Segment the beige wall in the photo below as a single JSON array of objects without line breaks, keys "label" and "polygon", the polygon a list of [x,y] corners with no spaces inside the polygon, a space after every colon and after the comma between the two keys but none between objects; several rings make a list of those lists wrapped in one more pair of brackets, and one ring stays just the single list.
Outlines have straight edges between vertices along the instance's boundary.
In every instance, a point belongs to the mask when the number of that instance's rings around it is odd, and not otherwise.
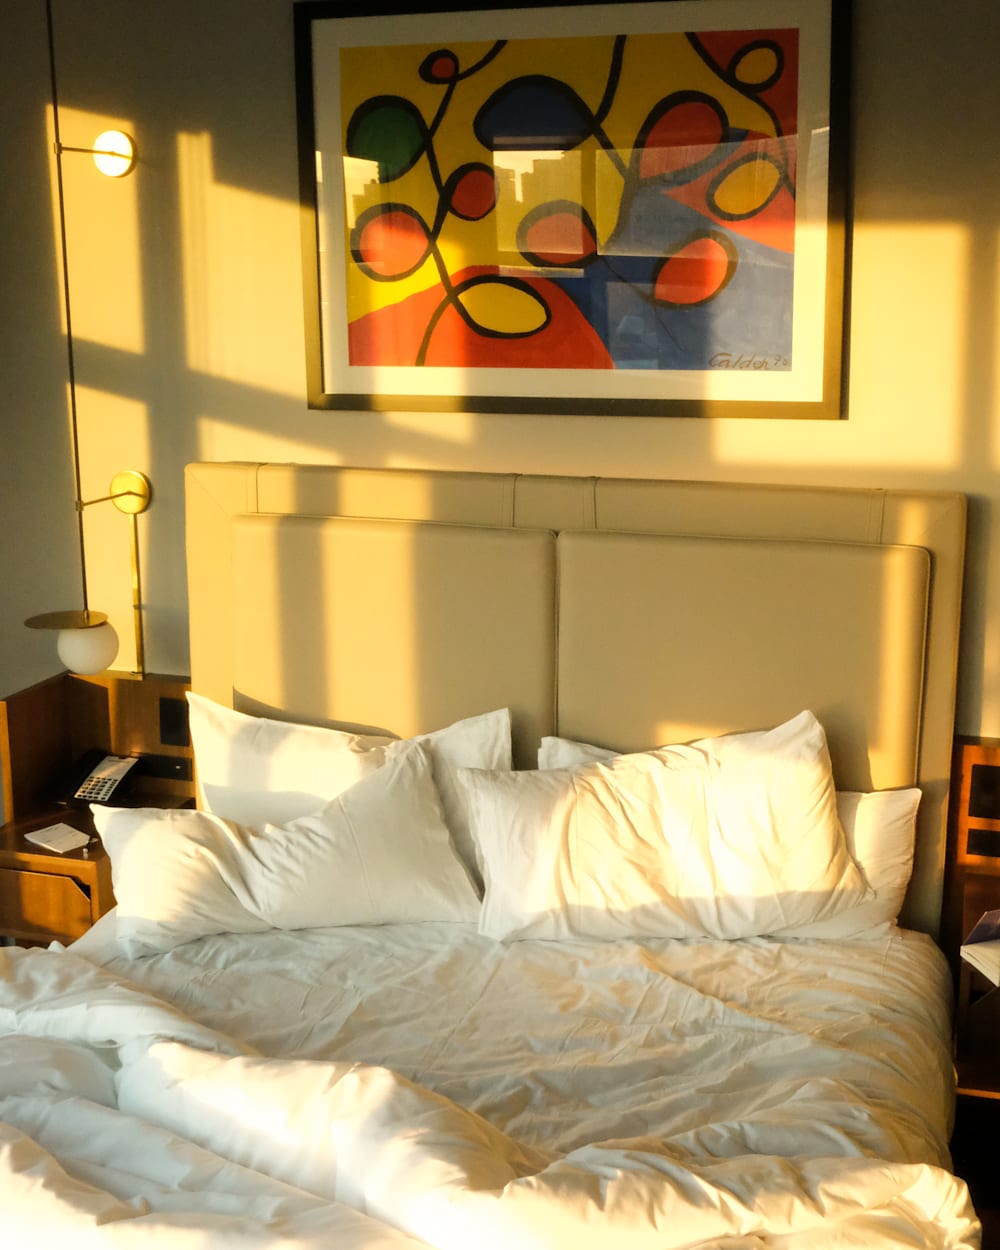
[{"label": "beige wall", "polygon": [[[1000,392],[996,375],[1000,341],[1000,163],[996,138],[1000,87],[993,60],[1000,41],[1000,7],[992,0],[970,0],[943,16],[939,0],[855,0],[854,76],[856,180],[849,420],[833,423],[309,412],[305,406],[290,0],[176,0],[160,6],[121,0],[54,0],[64,142],[85,144],[111,122],[136,133],[142,156],[138,173],[120,184],[97,178],[85,157],[66,163],[85,497],[102,494],[118,467],[142,468],[154,479],[155,505],[142,522],[147,542],[148,664],[160,672],[186,668],[181,477],[189,459],[265,459],[761,481],[926,486],[965,491],[972,497],[969,589],[958,728],[1000,737]],[[24,150],[30,169],[15,207],[12,275],[23,325],[2,347],[4,370],[17,378],[15,471],[5,470],[0,516],[59,553],[56,569],[15,574],[16,604],[1,603],[0,685],[13,688],[37,657],[14,618],[63,604],[73,544],[54,508],[38,511],[26,483],[41,454],[66,455],[52,429],[60,348],[49,189],[36,145],[45,126],[41,0],[23,0],[0,18],[0,35],[11,25],[24,48],[11,80],[27,137],[1,139]],[[126,522],[108,506],[87,512],[91,600],[111,612],[125,638],[121,661],[130,661]],[[24,379],[23,362],[29,354],[44,362],[45,384]]]},{"label": "beige wall", "polygon": [[71,462],[66,432],[66,346],[58,332],[59,276],[55,268],[51,215],[48,208],[49,149],[45,133],[45,106],[49,95],[43,4],[18,2],[0,9],[0,80],[4,119],[0,129],[0,521],[0,696],[24,687],[56,670],[51,637],[22,628],[23,618],[51,607],[79,605],[81,590]]}]

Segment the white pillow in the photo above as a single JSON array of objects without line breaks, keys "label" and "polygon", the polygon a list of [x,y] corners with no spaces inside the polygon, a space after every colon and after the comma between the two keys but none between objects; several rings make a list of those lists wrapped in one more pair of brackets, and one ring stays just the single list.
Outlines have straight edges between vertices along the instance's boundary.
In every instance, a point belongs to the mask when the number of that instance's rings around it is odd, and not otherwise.
[{"label": "white pillow", "polygon": [[408,741],[426,744],[430,751],[434,781],[437,787],[454,848],[468,870],[480,894],[483,890],[482,865],[471,827],[471,818],[465,793],[458,780],[459,771],[464,768],[474,768],[510,771],[512,767],[511,719],[509,709],[505,708],[460,721],[446,728],[406,740],[393,740],[385,750],[388,758],[405,749]]},{"label": "white pillow", "polygon": [[223,706],[193,692],[188,692],[190,732],[202,805],[209,812],[244,825],[262,826],[269,821],[280,823],[312,813],[337,794],[385,763],[385,748],[394,740],[386,736],[362,735],[248,715]]},{"label": "white pillow", "polygon": [[[821,938],[875,937],[893,928],[902,906],[912,871],[915,839],[915,824],[921,793],[917,787],[898,790],[872,792],[836,791],[838,817],[845,834],[848,851],[861,870],[874,896],[829,918],[785,932],[782,936]],[[539,768],[564,768],[592,762],[613,760],[619,753],[606,748],[552,736],[542,737],[538,755]]]},{"label": "white pillow", "polygon": [[839,822],[824,729],[808,711],[774,730],[704,740],[569,769],[514,773],[462,771],[473,813],[473,827],[486,867],[486,891],[479,931],[497,938],[745,937],[775,933],[833,915],[871,895],[850,855]]},{"label": "white pillow", "polygon": [[538,769],[572,768],[584,764],[596,762],[608,762],[622,753],[610,749],[553,736],[545,736],[541,738],[538,754]]},{"label": "white pillow", "polygon": [[337,796],[318,813],[284,826],[253,830],[201,811],[93,807],[95,822],[111,857],[119,942],[131,956],[167,950],[196,938],[219,933],[426,921],[475,921],[480,904],[467,872],[452,850],[426,747],[417,744],[396,753],[386,765]]},{"label": "white pillow", "polygon": [[916,819],[921,793],[917,787],[899,790],[866,793],[846,791],[837,791],[837,808],[849,850],[873,891],[873,897],[826,919],[786,931],[782,936],[805,938],[840,939],[863,936],[867,938],[877,937],[895,928],[912,872]]},{"label": "white pillow", "polygon": [[467,871],[452,848],[426,744],[413,743],[394,753],[385,767],[343,792],[318,812],[280,828],[269,824],[264,831],[248,831],[245,879],[252,910],[275,927],[286,929],[431,921],[476,922],[480,902]]},{"label": "white pillow", "polygon": [[131,957],[152,954],[211,934],[261,932],[272,926],[247,909],[240,864],[246,852],[243,829],[210,813],[181,809],[116,808],[94,804],[91,808],[96,828],[111,859],[118,945]]},{"label": "white pillow", "polygon": [[190,727],[201,801],[207,811],[247,826],[261,827],[267,823],[284,824],[313,813],[350,786],[377,769],[410,741],[425,742],[430,749],[434,774],[455,848],[479,883],[480,874],[465,801],[454,776],[459,767],[509,770],[511,766],[511,722],[508,708],[472,717],[410,740],[354,733],[246,715],[189,691]]}]

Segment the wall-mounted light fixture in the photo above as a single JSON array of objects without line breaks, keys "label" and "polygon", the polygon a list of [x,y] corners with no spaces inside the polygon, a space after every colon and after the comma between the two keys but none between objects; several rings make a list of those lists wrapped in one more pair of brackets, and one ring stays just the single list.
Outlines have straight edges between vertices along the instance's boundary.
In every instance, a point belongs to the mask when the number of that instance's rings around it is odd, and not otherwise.
[{"label": "wall-mounted light fixture", "polygon": [[110,666],[118,652],[118,636],[105,614],[89,608],[83,518],[84,509],[96,503],[111,502],[130,517],[131,542],[132,595],[137,673],[145,673],[145,658],[138,540],[136,516],[148,508],[152,494],[149,480],[143,473],[130,469],[114,475],[108,495],[88,501],[82,500],[74,348],[70,296],[69,263],[62,164],[63,153],[91,154],[99,171],[110,177],[121,177],[133,171],[136,161],[136,142],[122,131],[108,130],[98,136],[92,148],[71,147],[61,143],[52,0],[46,0],[56,179],[56,192],[66,336],[70,428],[83,607],[79,609],[41,614],[27,619],[27,627],[58,630],[57,651],[65,666],[76,673],[97,673]]},{"label": "wall-mounted light fixture", "polygon": [[131,172],[136,165],[137,153],[135,142],[131,136],[121,130],[107,130],[96,138],[92,147],[86,148],[64,145],[57,139],[55,145],[56,154],[60,157],[64,152],[91,154],[98,171],[110,177],[121,177]]},{"label": "wall-mounted light fixture", "polygon": [[[104,613],[85,608],[79,610],[59,611],[33,616],[24,622],[29,628],[57,630],[57,654],[69,670],[81,674],[97,673],[109,667],[118,653],[118,635]],[[130,518],[130,537],[133,616],[137,673],[145,673],[145,655],[137,517],[149,507],[152,493],[149,479],[139,471],[125,469],[114,476],[107,496],[87,501],[77,500],[78,512],[94,504],[111,502]],[[84,576],[84,594],[86,603],[86,580]]]}]

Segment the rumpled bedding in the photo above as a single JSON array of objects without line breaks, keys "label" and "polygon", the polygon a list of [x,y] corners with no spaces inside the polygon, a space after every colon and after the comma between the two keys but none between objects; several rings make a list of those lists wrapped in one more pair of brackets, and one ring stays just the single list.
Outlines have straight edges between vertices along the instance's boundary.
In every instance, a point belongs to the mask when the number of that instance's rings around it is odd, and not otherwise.
[{"label": "rumpled bedding", "polygon": [[0,1246],[335,1250],[430,1245],[446,1250],[743,1248],[976,1247],[980,1233],[964,1184],[949,1174],[946,1145],[951,1111],[947,969],[930,940],[906,932],[872,942],[495,943],[464,925],[407,925],[207,938],[145,960],[124,960],[106,922],[69,951],[0,949]]}]

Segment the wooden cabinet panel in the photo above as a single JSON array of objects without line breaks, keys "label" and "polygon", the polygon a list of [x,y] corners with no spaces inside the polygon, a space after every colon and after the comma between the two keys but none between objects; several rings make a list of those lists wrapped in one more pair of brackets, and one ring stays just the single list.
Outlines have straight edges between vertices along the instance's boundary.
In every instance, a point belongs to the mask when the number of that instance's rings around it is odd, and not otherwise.
[{"label": "wooden cabinet panel", "polygon": [[946,870],[943,939],[945,950],[953,958],[957,958],[958,946],[984,911],[1000,907],[1000,811],[998,807],[997,779],[1000,775],[1000,740],[962,737],[956,739],[949,806],[949,840]]},{"label": "wooden cabinet panel", "polygon": [[86,885],[70,876],[12,869],[0,869],[0,932],[17,939],[49,942],[52,938],[68,941],[82,935],[93,922],[91,891]]}]

